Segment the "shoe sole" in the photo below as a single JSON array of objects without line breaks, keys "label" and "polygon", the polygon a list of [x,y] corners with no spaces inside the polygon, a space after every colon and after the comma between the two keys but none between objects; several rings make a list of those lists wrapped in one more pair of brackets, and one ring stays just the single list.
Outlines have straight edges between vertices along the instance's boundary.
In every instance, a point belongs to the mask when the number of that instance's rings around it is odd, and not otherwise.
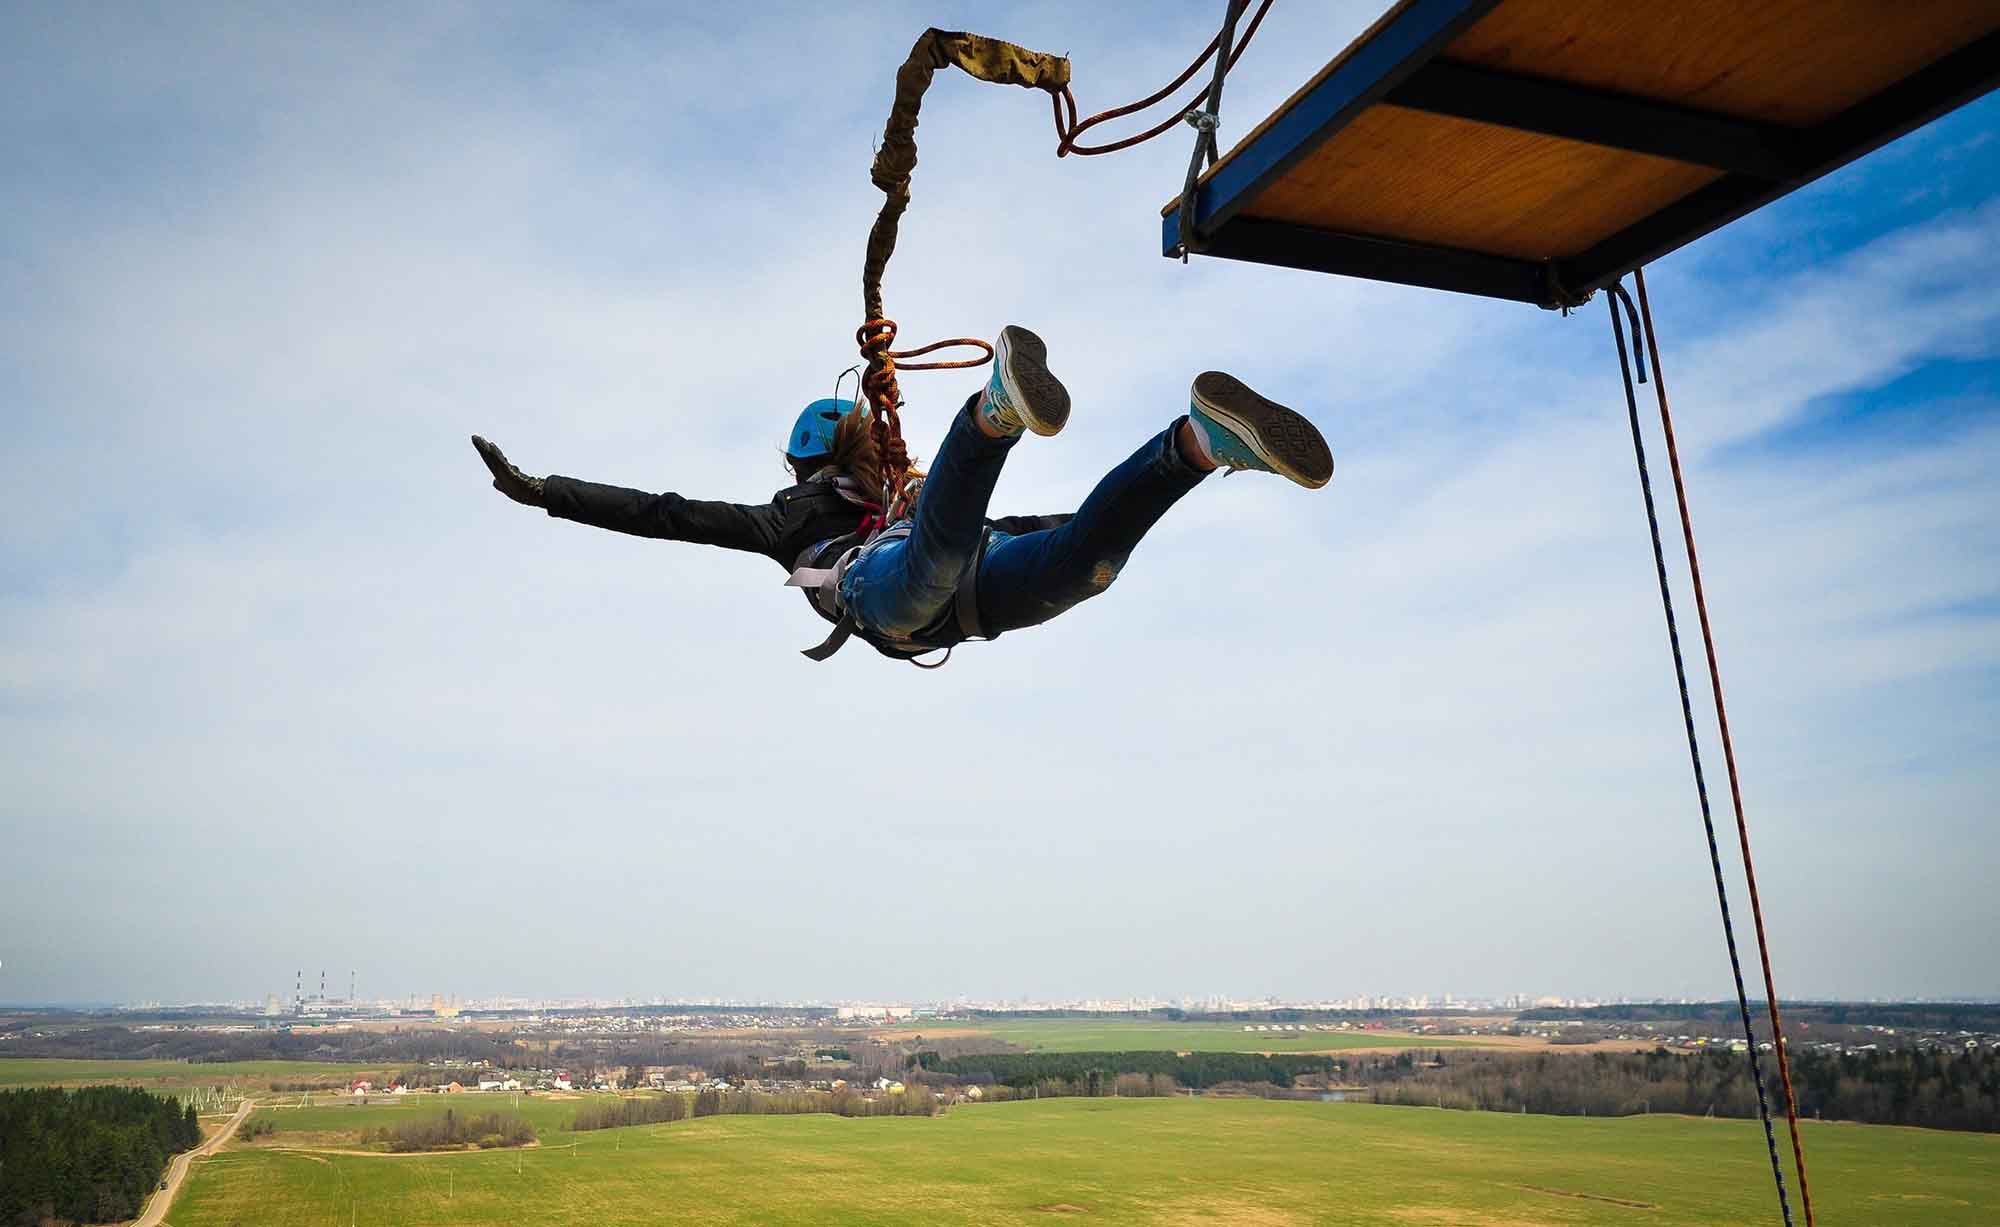
[{"label": "shoe sole", "polygon": [[1307,488],[1321,488],[1329,482],[1334,466],[1330,449],[1318,429],[1304,416],[1257,393],[1237,379],[1222,372],[1209,371],[1195,378],[1192,394],[1204,412],[1237,435],[1275,472]]},{"label": "shoe sole", "polygon": [[1071,398],[1063,384],[1048,370],[1046,345],[1038,335],[1028,329],[1010,325],[1001,330],[997,348],[1001,375],[1006,391],[1028,430],[1039,436],[1053,436],[1062,430],[1070,415]]}]

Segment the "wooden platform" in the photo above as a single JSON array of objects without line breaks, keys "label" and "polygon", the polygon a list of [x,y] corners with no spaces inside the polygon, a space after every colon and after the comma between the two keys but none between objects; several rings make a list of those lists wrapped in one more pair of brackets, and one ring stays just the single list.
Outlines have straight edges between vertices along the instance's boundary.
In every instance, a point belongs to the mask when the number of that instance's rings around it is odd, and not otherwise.
[{"label": "wooden platform", "polygon": [[[1217,163],[1200,181],[1195,202],[1196,253],[1560,306],[1569,303],[2000,85],[2000,0],[1402,0]],[[1162,210],[1165,254],[1180,255],[1180,199]]]}]

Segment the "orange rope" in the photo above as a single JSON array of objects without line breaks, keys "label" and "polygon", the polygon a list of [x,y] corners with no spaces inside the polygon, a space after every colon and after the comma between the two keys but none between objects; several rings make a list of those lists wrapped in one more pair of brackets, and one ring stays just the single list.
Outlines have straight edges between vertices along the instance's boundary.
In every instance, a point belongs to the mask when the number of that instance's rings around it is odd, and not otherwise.
[{"label": "orange rope", "polygon": [[[898,369],[911,370],[961,369],[978,367],[992,360],[994,356],[994,350],[991,344],[983,340],[974,338],[955,338],[935,342],[912,350],[894,351],[888,356],[897,361]],[[902,360],[929,353],[951,346],[967,346],[977,348],[983,351],[979,357],[959,360],[940,361],[925,363],[910,363]]]},{"label": "orange rope", "polygon": [[[1646,380],[1644,345],[1638,313],[1621,282],[1606,287],[1607,304],[1619,361],[1637,470],[1673,664],[1681,713],[1737,1002],[1758,1110],[1784,1227],[1794,1226],[1769,1105],[1767,1090],[1749,1006],[1696,727],[1687,672],[1634,389],[1633,357],[1637,359],[1639,381]],[[1629,359],[1619,309],[1621,304],[1631,320],[1634,353]]]},{"label": "orange rope", "polygon": [[1685,487],[1642,268],[1635,271],[1635,283],[1655,379],[1655,387],[1680,514],[1686,551],[1728,775],[1773,1033],[1773,1041],[1783,1093],[1806,1227],[1815,1227],[1794,1090],[1753,863],[1736,762],[1719,673],[1719,668],[1691,524]]},{"label": "orange rope", "polygon": [[[900,351],[889,349],[897,334],[897,324],[888,318],[873,318],[856,330],[856,341],[867,368],[861,379],[862,395],[871,408],[871,428],[881,453],[885,483],[882,501],[884,523],[893,522],[906,508],[911,460],[902,433],[900,418],[901,397],[897,370],[930,370],[974,368],[992,360],[994,352],[990,343],[975,338],[957,338],[939,341],[913,349]],[[955,346],[973,347],[982,351],[976,358],[910,363],[903,360]]]},{"label": "orange rope", "polygon": [[[1152,107],[1191,79],[1218,51],[1224,34],[1220,30],[1194,62],[1164,87],[1144,99],[1098,113],[1078,122],[1075,98],[1067,85],[1051,99],[1055,107],[1055,124],[1059,140],[1056,156],[1063,157],[1071,153],[1087,156],[1116,152],[1155,138],[1178,125],[1186,113],[1199,107],[1208,99],[1211,87],[1205,88],[1159,124],[1139,134],[1103,145],[1091,146],[1076,145],[1076,139],[1085,131],[1109,120],[1123,117]],[[1232,70],[1256,32],[1274,0],[1263,0],[1244,32],[1229,54],[1228,65]]]}]

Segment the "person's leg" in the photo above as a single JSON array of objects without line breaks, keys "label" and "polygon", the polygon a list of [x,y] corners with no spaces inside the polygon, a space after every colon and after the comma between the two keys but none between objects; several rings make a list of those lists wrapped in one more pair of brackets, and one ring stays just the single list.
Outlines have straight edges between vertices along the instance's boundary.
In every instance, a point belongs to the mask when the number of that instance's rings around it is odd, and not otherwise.
[{"label": "person's leg", "polygon": [[930,468],[912,518],[911,536],[881,544],[855,563],[843,583],[845,598],[862,625],[886,636],[908,637],[937,619],[978,554],[989,500],[1007,455],[1019,436],[992,437],[980,429],[975,417],[979,396],[973,397],[958,413]]},{"label": "person's leg", "polygon": [[982,629],[988,637],[1041,623],[1108,589],[1145,533],[1215,466],[1190,447],[1186,417],[1148,441],[1102,479],[1067,525],[994,540],[981,567],[977,590]]},{"label": "person's leg", "polygon": [[1218,466],[1273,472],[1310,489],[1325,485],[1332,473],[1332,456],[1317,428],[1297,412],[1263,397],[1221,372],[1206,372],[1193,381],[1189,412],[1105,477],[1066,526],[994,542],[980,571],[978,591],[982,628],[988,636],[1043,622],[1110,587],[1141,538],[1175,502]]},{"label": "person's leg", "polygon": [[1024,430],[1053,435],[1065,423],[1069,410],[1069,394],[1047,370],[1043,342],[1030,331],[1011,326],[1003,330],[996,348],[995,368],[986,388],[968,400],[955,418],[930,467],[912,517],[912,532],[907,539],[885,543],[854,564],[843,587],[846,600],[863,626],[890,637],[907,637],[936,621],[949,606],[958,587],[978,557],[990,499],[1009,451]]}]

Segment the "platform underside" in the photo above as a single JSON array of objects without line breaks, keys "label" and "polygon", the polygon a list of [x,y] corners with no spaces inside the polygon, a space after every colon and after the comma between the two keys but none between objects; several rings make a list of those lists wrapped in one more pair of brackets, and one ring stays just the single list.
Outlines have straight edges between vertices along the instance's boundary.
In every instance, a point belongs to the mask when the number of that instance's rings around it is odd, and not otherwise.
[{"label": "platform underside", "polygon": [[[2000,85],[2000,0],[1403,0],[1210,169],[1198,185],[1196,253],[1553,305],[1565,305]],[[1164,208],[1164,250],[1180,254],[1179,199]]]}]

